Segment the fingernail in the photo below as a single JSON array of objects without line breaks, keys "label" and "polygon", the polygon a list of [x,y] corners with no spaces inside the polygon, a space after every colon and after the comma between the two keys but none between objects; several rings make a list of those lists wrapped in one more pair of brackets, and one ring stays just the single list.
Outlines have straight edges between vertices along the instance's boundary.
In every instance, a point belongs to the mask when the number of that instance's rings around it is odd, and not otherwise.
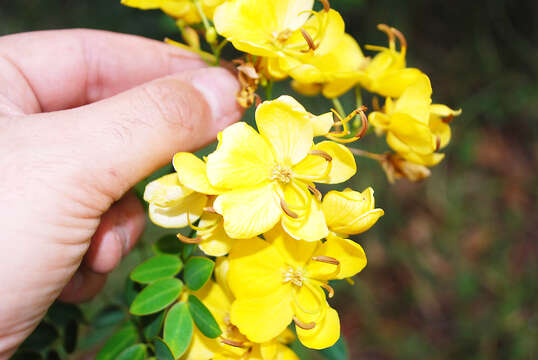
[{"label": "fingernail", "polygon": [[229,125],[231,121],[238,120],[229,116],[241,111],[237,102],[236,97],[240,89],[240,86],[235,76],[229,71],[222,68],[214,67],[196,71],[191,79],[193,85],[205,98],[211,108],[216,127],[220,130]]}]

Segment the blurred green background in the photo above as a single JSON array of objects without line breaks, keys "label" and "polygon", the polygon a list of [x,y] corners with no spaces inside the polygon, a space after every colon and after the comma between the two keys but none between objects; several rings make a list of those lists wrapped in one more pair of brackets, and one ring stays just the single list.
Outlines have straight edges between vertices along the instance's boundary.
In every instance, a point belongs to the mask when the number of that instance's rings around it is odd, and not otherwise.
[{"label": "blurred green background", "polygon": [[[386,214],[373,229],[357,238],[366,251],[369,264],[356,278],[356,285],[338,284],[334,304],[341,312],[343,331],[353,359],[538,359],[538,236],[537,187],[538,150],[538,1],[481,0],[483,1],[377,0],[332,0],[333,7],[342,12],[347,22],[347,29],[362,44],[386,44],[385,35],[376,30],[376,23],[387,23],[403,31],[409,42],[408,65],[422,69],[431,77],[436,102],[463,109],[463,115],[452,122],[453,140],[446,151],[447,157],[427,181],[417,184],[401,181],[391,187],[375,162],[358,158],[359,174],[353,178],[353,187],[361,190],[369,186],[375,188],[377,206],[383,208]],[[178,38],[173,22],[157,11],[143,12],[123,7],[115,0],[0,0],[0,35],[25,31],[79,27],[103,29],[162,39],[166,36]],[[142,244],[111,277],[103,295],[84,308],[90,317],[100,304],[114,302],[128,271],[146,255]],[[357,144],[364,149],[382,152],[385,148],[384,141],[371,136]],[[301,98],[313,113],[326,112],[328,103]],[[148,242],[163,232],[150,225],[143,239]],[[318,358],[314,353],[304,353],[305,360]],[[87,337],[86,347],[99,340]],[[351,111],[351,100],[345,97],[344,104]]]}]

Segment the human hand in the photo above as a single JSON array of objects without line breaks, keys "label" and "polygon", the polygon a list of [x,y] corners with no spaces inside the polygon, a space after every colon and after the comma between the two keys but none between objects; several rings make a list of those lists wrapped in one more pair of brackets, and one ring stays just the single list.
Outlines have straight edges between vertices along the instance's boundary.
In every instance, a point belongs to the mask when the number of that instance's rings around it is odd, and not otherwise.
[{"label": "human hand", "polygon": [[136,197],[128,192],[133,185],[169,161],[175,152],[196,150],[213,140],[219,131],[241,116],[235,97],[239,87],[232,74],[221,68],[210,68],[195,55],[161,43],[136,37],[89,30],[63,30],[18,34],[0,38],[0,198],[2,205],[0,224],[3,234],[0,244],[0,359],[7,358],[37,325],[55,299],[77,302],[89,299],[101,289],[108,274],[133,246],[145,223],[144,212]]}]

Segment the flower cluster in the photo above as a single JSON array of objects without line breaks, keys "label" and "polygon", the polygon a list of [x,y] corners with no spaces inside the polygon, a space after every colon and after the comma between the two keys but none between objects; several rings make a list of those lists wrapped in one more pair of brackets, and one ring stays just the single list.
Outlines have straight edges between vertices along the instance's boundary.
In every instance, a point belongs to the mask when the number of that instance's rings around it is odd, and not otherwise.
[{"label": "flower cluster", "polygon": [[[314,143],[314,137],[328,136],[335,122],[331,113],[316,116],[308,112],[294,98],[283,96],[275,100],[263,102],[256,110],[256,130],[243,122],[232,125],[219,134],[218,148],[203,160],[189,153],[176,153],[173,162],[176,172],[149,183],[143,196],[150,204],[149,213],[153,222],[164,227],[180,228],[189,225],[196,231],[196,237],[178,236],[185,243],[196,243],[206,255],[220,257],[229,263],[223,286],[229,286],[232,301],[226,326],[233,326],[244,339],[240,344],[265,344],[279,337],[293,320],[296,324],[298,337],[305,346],[318,349],[330,346],[340,337],[338,313],[328,305],[323,289],[332,297],[334,293],[327,281],[352,277],[366,265],[366,257],[361,247],[345,237],[367,231],[383,214],[383,210],[375,209],[373,191],[370,187],[362,193],[351,190],[331,191],[324,198],[315,183],[335,184],[344,182],[356,173],[355,159],[348,148],[330,139]],[[233,337],[223,339],[227,343],[239,341]]]},{"label": "flower cluster", "polygon": [[[309,348],[322,349],[333,345],[340,336],[340,316],[327,302],[335,293],[328,281],[352,278],[366,266],[366,256],[361,246],[348,238],[370,229],[385,212],[376,208],[372,187],[360,192],[347,188],[343,191],[331,190],[324,195],[318,187],[344,183],[357,173],[355,154],[379,161],[391,181],[402,177],[416,182],[430,175],[430,168],[445,157],[439,151],[451,140],[450,121],[461,112],[439,104],[432,104],[432,90],[429,78],[420,70],[406,66],[407,42],[401,31],[383,24],[377,27],[388,35],[388,47],[366,45],[364,49],[377,52],[373,57],[365,56],[356,40],[346,32],[343,17],[325,0],[316,12],[314,0],[122,0],[123,4],[144,9],[161,9],[175,19],[188,46],[169,40],[171,44],[191,49],[210,62],[218,64],[222,50],[229,42],[244,55],[233,60],[242,89],[237,95],[238,103],[245,107],[256,105],[255,128],[241,121],[220,132],[216,150],[202,159],[190,153],[177,153],[173,159],[174,172],[148,184],[143,198],[149,203],[149,215],[154,224],[173,229],[191,227],[191,236],[177,235],[183,243],[196,244],[205,255],[218,258],[214,279],[193,294],[203,301],[223,331],[219,339],[209,339],[197,330],[184,359],[297,359],[296,355],[286,346],[294,337],[287,327],[294,322],[298,339]],[[313,115],[291,96],[272,97],[272,83],[288,78],[296,92],[311,96],[321,95],[333,101],[334,109],[322,115]],[[378,135],[384,135],[393,152],[374,154],[348,145],[368,134],[369,123]],[[356,109],[348,115],[337,97],[355,88]],[[384,106],[380,107],[378,97],[373,97],[373,111],[367,117],[362,101],[362,89],[384,97]],[[204,34],[213,54],[201,51],[199,34]],[[262,102],[258,87],[265,87],[266,99]]]}]

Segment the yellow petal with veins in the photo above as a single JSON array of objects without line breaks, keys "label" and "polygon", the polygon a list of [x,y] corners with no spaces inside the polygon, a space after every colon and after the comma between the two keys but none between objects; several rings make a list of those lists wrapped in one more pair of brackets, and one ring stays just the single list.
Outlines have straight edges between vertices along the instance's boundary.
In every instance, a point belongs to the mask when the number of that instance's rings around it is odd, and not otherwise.
[{"label": "yellow petal with veins", "polygon": [[314,242],[320,240],[328,235],[328,229],[326,224],[324,215],[321,209],[321,203],[311,195],[307,194],[311,198],[309,202],[310,206],[304,210],[293,210],[298,216],[298,218],[293,218],[289,216],[285,215],[282,218],[282,226],[286,232],[296,239],[304,240],[310,242]]},{"label": "yellow petal with veins", "polygon": [[415,152],[422,155],[430,154],[435,150],[436,146],[435,139],[429,127],[428,123],[424,123],[414,120],[414,118],[409,115],[402,113],[396,113],[392,118],[391,124],[387,136],[387,142],[389,146],[399,153],[411,152]]},{"label": "yellow petal with veins", "polygon": [[313,147],[313,150],[320,150],[329,154],[332,159],[330,162],[330,171],[322,177],[317,179],[313,180],[315,182],[331,184],[335,184],[344,182],[351,178],[357,171],[355,159],[353,155],[347,147],[343,145],[330,141],[324,141],[317,144]]},{"label": "yellow petal with veins", "polygon": [[235,241],[227,235],[222,224],[222,219],[221,215],[209,213],[204,213],[198,225],[202,229],[197,232],[197,236],[203,240],[199,243],[199,247],[206,255],[219,257],[228,254]]},{"label": "yellow petal with veins", "polygon": [[430,111],[432,89],[429,78],[425,75],[421,74],[415,83],[406,89],[396,103],[395,106],[394,112],[406,114],[422,124],[428,124]]},{"label": "yellow petal with veins", "polygon": [[154,204],[161,207],[167,207],[177,203],[189,195],[193,193],[193,190],[180,183],[177,173],[173,173],[164,176],[147,184],[143,196],[145,201],[151,204]]},{"label": "yellow petal with veins", "polygon": [[270,340],[282,333],[291,322],[293,317],[292,300],[293,293],[292,284],[283,284],[276,289],[265,296],[261,297],[249,297],[238,299],[232,304],[231,317],[231,322],[237,326],[240,331],[252,341],[262,343]]},{"label": "yellow petal with veins", "polygon": [[187,226],[189,222],[194,222],[199,219],[207,202],[207,196],[199,193],[193,193],[169,207],[160,207],[154,204],[150,204],[148,212],[149,217],[153,223],[165,228],[181,228]]},{"label": "yellow petal with veins", "polygon": [[271,229],[280,219],[282,215],[282,210],[280,204],[280,199],[275,190],[275,185],[271,182],[266,182],[257,186],[249,188],[230,191],[218,196],[214,203],[214,209],[224,217],[224,228],[229,237],[239,239],[247,239],[263,233]]},{"label": "yellow petal with veins", "polygon": [[330,280],[333,279],[343,279],[354,276],[358,273],[366,266],[367,262],[366,256],[361,246],[351,240],[338,237],[333,234],[329,234],[327,241],[320,246],[313,256],[326,256],[338,260],[339,264],[337,275],[334,275],[335,265],[325,263],[316,261],[312,261],[307,268],[308,276],[318,279]]},{"label": "yellow petal with veins", "polygon": [[301,105],[288,95],[275,100],[263,102],[256,110],[256,123],[260,133],[272,146],[276,160],[280,166],[289,167],[301,161],[307,154],[311,147],[313,139],[313,130],[308,114]]},{"label": "yellow petal with veins", "polygon": [[224,190],[213,187],[208,181],[206,169],[206,163],[191,153],[182,152],[174,155],[173,161],[173,165],[178,175],[180,181],[183,185],[200,193],[211,195],[216,195],[223,192]]},{"label": "yellow petal with veins", "polygon": [[302,268],[311,260],[312,255],[318,246],[318,242],[309,242],[301,240],[297,240],[293,238],[287,233],[283,229],[279,224],[272,229],[264,234],[264,238],[270,243],[277,248],[279,252],[284,259],[286,263],[296,268]]},{"label": "yellow petal with veins", "polygon": [[226,277],[231,290],[236,298],[249,298],[263,296],[274,292],[283,285],[283,279],[282,268],[286,268],[282,257],[277,248],[258,238],[238,240],[229,255],[229,269]]},{"label": "yellow petal with veins", "polygon": [[317,325],[323,318],[328,308],[329,308],[324,291],[319,285],[308,279],[306,279],[303,285],[296,291],[293,305],[295,316],[303,323],[308,324],[313,322]]},{"label": "yellow petal with veins", "polygon": [[329,307],[323,320],[312,329],[310,330],[306,330],[296,327],[298,337],[302,344],[309,348],[316,349],[323,349],[334,345],[340,336],[340,323],[338,313],[333,309]]},{"label": "yellow petal with veins", "polygon": [[254,186],[261,183],[269,178],[274,164],[274,160],[271,149],[263,137],[258,134],[252,127],[243,122],[240,122],[228,127],[222,132],[217,150],[208,156],[207,167],[207,176],[212,186],[232,189],[240,187]]}]

